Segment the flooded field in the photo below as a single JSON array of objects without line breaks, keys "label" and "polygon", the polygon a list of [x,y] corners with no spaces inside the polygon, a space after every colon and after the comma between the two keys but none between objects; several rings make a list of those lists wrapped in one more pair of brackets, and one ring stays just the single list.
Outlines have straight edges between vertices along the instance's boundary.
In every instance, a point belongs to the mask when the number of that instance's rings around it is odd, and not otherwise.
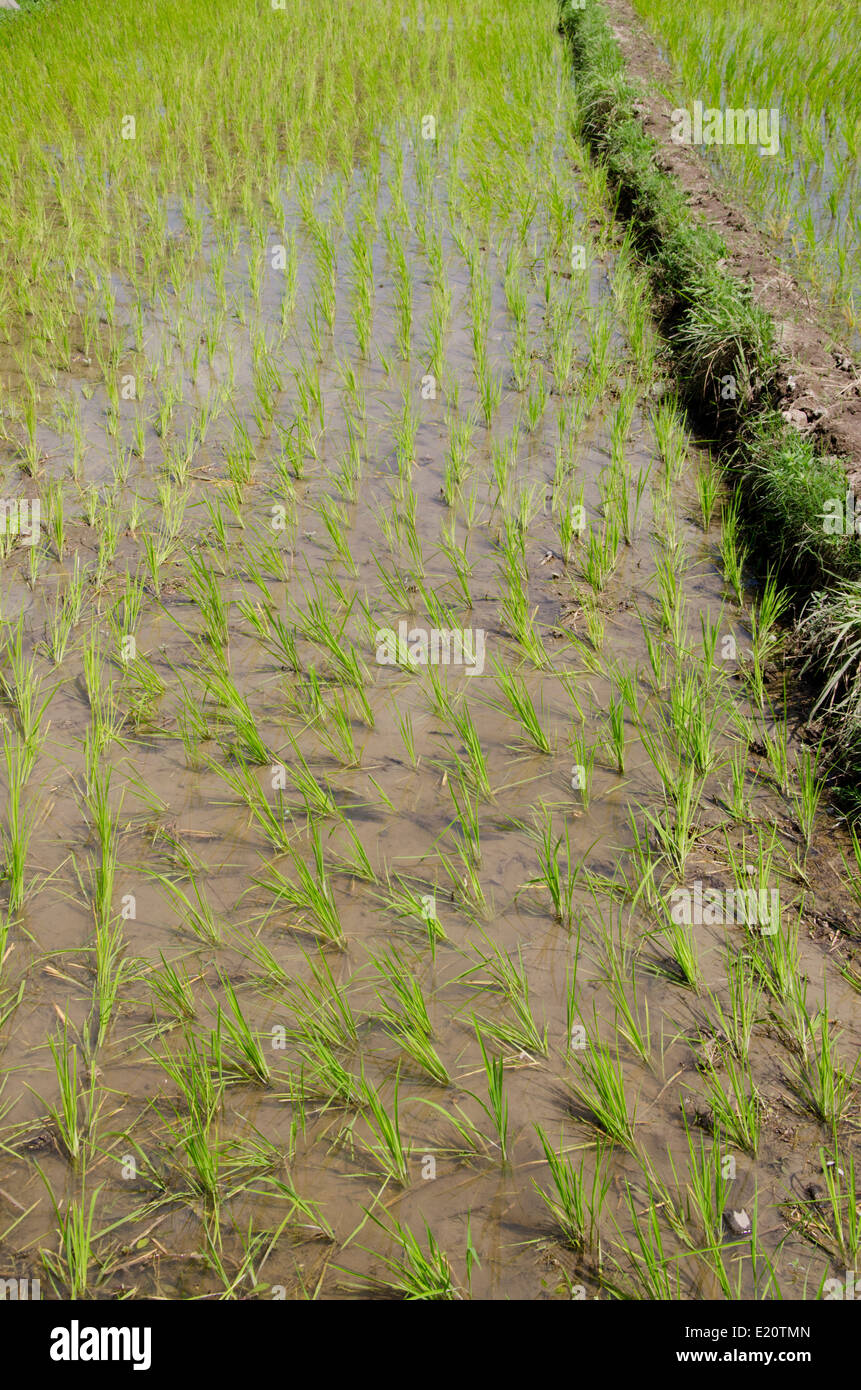
[{"label": "flooded field", "polygon": [[[191,29],[158,35],[156,4],[145,3],[114,92],[129,108],[65,115],[60,95],[2,170],[30,232],[3,255],[3,531],[0,999],[0,1278],[40,1279],[44,1296],[166,1298],[819,1298],[857,1266],[861,843],[838,823],[786,664],[781,592],[747,566],[740,522],[707,448],[688,437],[649,316],[649,290],[611,213],[607,188],[572,135],[576,96],[552,4],[478,3],[468,13],[443,3],[363,7],[361,33],[342,33],[350,7],[312,6],[298,18],[231,5],[211,53]],[[40,60],[14,53],[18,116],[53,48]],[[257,53],[259,98],[238,82]],[[183,82],[164,80],[174,50]]]}]

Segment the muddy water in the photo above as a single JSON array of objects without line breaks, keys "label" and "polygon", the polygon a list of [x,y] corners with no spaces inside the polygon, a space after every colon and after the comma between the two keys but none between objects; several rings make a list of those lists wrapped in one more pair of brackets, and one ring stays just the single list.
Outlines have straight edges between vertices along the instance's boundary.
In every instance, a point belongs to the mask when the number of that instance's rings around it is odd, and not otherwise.
[{"label": "muddy water", "polygon": [[[758,750],[762,723],[740,676],[751,629],[720,574],[717,525],[702,529],[694,477],[704,458],[692,442],[669,484],[651,421],[656,408],[612,292],[618,249],[564,166],[559,171],[574,211],[603,247],[580,287],[556,252],[548,259],[553,290],[574,299],[575,363],[566,392],[551,390],[544,273],[548,228],[538,212],[524,244],[532,390],[544,373],[549,399],[533,430],[510,368],[514,340],[500,242],[482,238],[492,291],[488,357],[504,388],[489,429],[477,409],[466,475],[453,509],[443,495],[450,418],[476,410],[468,268],[453,236],[443,166],[433,189],[453,309],[437,397],[423,399],[431,270],[414,234],[407,243],[414,304],[412,360],[398,358],[394,274],[381,228],[374,241],[374,348],[362,361],[349,314],[347,234],[339,242],[335,332],[324,332],[319,378],[326,427],[287,496],[277,431],[256,432],[249,331],[230,319],[211,364],[193,375],[176,353],[177,319],[213,306],[205,254],[190,306],[151,313],[128,370],[142,374],[173,348],[153,391],[181,382],[184,393],[164,440],[146,423],[144,457],[127,454],[123,522],[109,577],[87,600],[66,656],[56,669],[44,651],[44,627],[76,554],[93,567],[104,520],[104,490],[89,526],[71,500],[71,439],[43,423],[44,476],[64,479],[70,498],[63,560],[46,537],[34,585],[23,546],[5,562],[2,616],[23,617],[25,649],[53,697],[27,799],[34,826],[27,854],[27,900],[10,929],[2,980],[3,1149],[0,1153],[0,1272],[44,1275],[41,1252],[59,1249],[47,1184],[60,1204],[97,1195],[89,1292],[171,1296],[345,1296],[391,1277],[392,1223],[432,1233],[465,1291],[468,1239],[477,1255],[470,1283],[473,1297],[607,1296],[610,1281],[630,1278],[631,1200],[639,1215],[656,1202],[643,1169],[674,1192],[689,1163],[684,1121],[709,1134],[702,1040],[716,1033],[711,991],[727,1004],[726,951],[750,948],[745,926],[693,925],[702,978],[696,991],[678,983],[638,885],[631,827],[660,802],[660,782],[639,733],[660,727],[668,690],[651,677],[643,623],[668,648],[658,617],[656,564],[672,525],[685,564],[679,579],[689,663],[702,662],[701,617],[735,638],[737,654],[711,672],[719,763],[706,778],[683,882],[733,887],[729,850],[774,827],[784,933],[796,933],[811,1015],[825,997],[849,1066],[859,1051],[857,996],[836,967],[851,960],[858,918],[839,855],[848,843],[824,805],[807,861],[792,810]],[[228,610],[227,666],[269,754],[251,772],[274,807],[273,769],[304,759],[360,839],[376,877],[371,884],[337,866],[351,846],[338,816],[308,816],[288,780],[284,818],[298,853],[311,864],[315,828],[329,866],[343,943],[320,946],[303,915],[259,881],[274,869],[292,881],[297,875],[223,777],[238,765],[237,737],[217,706],[202,662],[209,648],[181,546],[146,583],[134,639],[166,688],[137,726],[130,716],[134,673],[121,661],[109,614],[165,515],[158,493],[164,456],[217,385],[256,439],[251,480],[234,495],[225,460],[235,428],[223,409],[194,450],[181,540],[200,543]],[[809,1296],[840,1262],[788,1228],[791,1202],[822,1177],[819,1150],[830,1136],[793,1095],[782,1008],[766,994],[753,1032],[749,1068],[762,1102],[762,1136],[755,1158],[726,1143],[736,1171],[727,1206],[758,1212],[758,1250],[774,1260],[784,1297]],[[607,1152],[608,1193],[599,1224],[602,1258],[566,1247],[539,1194],[552,1186],[535,1126],[593,1174],[596,1128],[570,1086],[582,1063],[570,1044],[569,990],[576,974],[575,1014],[618,1055],[637,1150]],[[81,650],[95,631],[125,721],[104,752],[119,843],[111,921],[122,929],[126,976],[100,1046],[93,1011],[94,929],[87,874],[100,855],[85,805],[85,737],[92,720]],[[564,561],[551,507],[560,438],[565,476],[582,486],[587,523],[600,529],[613,414],[627,380],[640,387],[624,446],[633,474],[651,467],[631,542],[595,603],[604,639],[590,640],[582,538]],[[177,1135],[188,1114],[162,1059],[204,1048],[228,1000],[228,980],[271,1068],[265,1086],[230,1077],[210,1130],[210,1149],[221,1154],[218,1213],[194,1189]],[[418,568],[406,547],[393,556],[380,517],[392,524],[399,467],[393,427],[406,398],[419,418],[409,472],[426,586],[487,644],[482,674],[455,666],[406,670],[377,663],[374,629],[436,625],[409,571]],[[335,1055],[398,1112],[408,1171],[402,1184],[386,1176],[370,1148],[369,1112],[314,1083],[315,1040],[295,1014],[296,981],[320,990],[319,950],[357,1021],[357,1039]],[[545,1052],[485,1038],[505,1062],[509,1158],[500,1155],[475,1026],[510,1022],[513,1005],[490,985],[485,958],[494,947],[523,967]],[[494,477],[494,450],[513,440],[509,508],[534,491],[523,543],[528,601],[550,660],[536,669],[515,641],[501,610],[500,550],[506,508]],[[433,702],[433,674],[476,725],[492,793],[478,797],[480,905],[446,871],[466,837],[451,796],[464,743]],[[394,946],[422,988],[448,1085],[432,1081],[383,1028],[376,957]],[[289,369],[311,359],[314,270],[296,205],[284,215],[298,230],[297,300],[289,335],[271,354],[283,377],[274,417],[286,430],[303,410]],[[86,1166],[69,1162],[50,1112],[59,1094],[49,1041],[63,1036],[77,1046],[79,1084],[96,1098]],[[111,481],[117,447],[105,430],[106,392],[74,371],[56,385],[79,402],[82,488]],[[317,596],[364,667],[367,710],[295,620]],[[568,831],[575,884],[570,922],[555,919],[531,832],[550,813],[556,837]],[[538,753],[501,711],[493,660],[523,676],[552,750]],[[265,650],[237,605],[263,594],[298,637],[298,673]],[[607,952],[619,954],[619,930],[629,949],[623,978],[653,1047],[648,1066],[625,1040],[607,980]],[[186,849],[214,920],[215,941],[201,940],[155,872],[193,893],[164,832]],[[313,670],[329,703],[345,700],[359,765],[345,766],[325,748],[314,713]],[[736,825],[722,805],[741,714],[751,720],[747,821]],[[602,307],[614,320],[608,385],[587,414],[589,337]],[[167,964],[188,973],[194,1014],[183,1027],[152,988]],[[624,772],[608,745],[608,709],[626,673],[636,690],[637,718],[626,704]],[[434,904],[440,931],[384,901],[396,874]],[[363,399],[362,476],[352,500],[335,481]],[[472,568],[467,608],[439,539],[452,515]],[[725,1249],[726,1266],[743,1294],[768,1293],[745,1243]],[[708,1265],[690,1252],[679,1263],[681,1297],[720,1295]],[[580,714],[587,745],[596,748],[589,805],[571,784]],[[267,265],[259,316],[274,342],[284,276]],[[319,509],[327,497],[343,508],[352,564],[336,554]],[[182,707],[202,713],[208,736],[187,749],[179,732]],[[247,294],[246,246],[239,248],[225,283],[230,296]],[[374,562],[406,575],[406,603],[396,606]],[[139,403],[121,402],[119,441],[130,450]],[[405,202],[415,222],[421,200],[406,144]],[[843,1156],[857,1139],[857,1093],[838,1135]],[[360,174],[346,197],[346,234],[353,229],[365,184]],[[471,1121],[480,1137],[472,1151],[440,1108]],[[226,549],[214,532],[204,500],[224,506]],[[270,525],[277,504],[296,511],[286,533]],[[378,217],[390,208],[391,167],[384,164]],[[252,1275],[242,1265],[250,1238],[260,1236]],[[336,360],[352,365],[358,388],[351,394]],[[789,765],[801,747],[790,712]],[[666,1224],[667,1261],[682,1247]],[[325,221],[331,189],[322,188],[316,210]],[[414,757],[398,729],[410,717]]]}]

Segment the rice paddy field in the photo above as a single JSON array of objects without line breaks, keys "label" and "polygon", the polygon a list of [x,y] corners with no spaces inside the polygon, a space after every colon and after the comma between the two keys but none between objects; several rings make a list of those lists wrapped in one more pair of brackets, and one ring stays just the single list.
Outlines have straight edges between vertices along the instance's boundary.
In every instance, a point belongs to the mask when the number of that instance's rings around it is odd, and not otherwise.
[{"label": "rice paddy field", "polygon": [[775,155],[763,158],[755,144],[730,147],[710,145],[703,150],[726,184],[751,206],[795,270],[804,273],[821,298],[831,304],[853,331],[857,345],[861,283],[861,223],[859,219],[859,152],[861,148],[861,57],[857,43],[858,8],[832,0],[802,0],[789,11],[779,0],[733,0],[729,5],[692,7],[679,0],[632,0],[632,8],[644,20],[674,73],[666,96],[684,106],[697,99],[707,106],[778,110],[781,142]]},{"label": "rice paddy field", "polygon": [[[577,99],[554,0],[347,4],[119,1],[109,23],[93,0],[64,1],[0,23],[0,458],[5,488],[0,605],[0,1278],[40,1280],[46,1299],[818,1299],[856,1269],[861,1225],[858,1184],[861,840],[838,821],[788,660],[781,590],[749,569],[739,517],[707,448],[688,435],[650,314],[650,294],[601,174],[574,136]],[[854,175],[849,157],[832,183],[845,224]],[[811,188],[814,246],[826,226]]]}]

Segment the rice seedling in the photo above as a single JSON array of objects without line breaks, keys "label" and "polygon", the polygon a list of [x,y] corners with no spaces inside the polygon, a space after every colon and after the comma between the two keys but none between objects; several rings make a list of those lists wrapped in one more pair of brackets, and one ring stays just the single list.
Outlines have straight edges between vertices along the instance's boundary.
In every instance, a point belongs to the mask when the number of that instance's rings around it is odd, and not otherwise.
[{"label": "rice seedling", "polygon": [[837,1258],[848,1269],[855,1269],[861,1244],[861,1225],[854,1155],[842,1157],[836,1148],[833,1157],[829,1157],[824,1149],[820,1149],[820,1163],[825,1185],[825,1197],[812,1200],[802,1208],[797,1225],[806,1237]]},{"label": "rice seedling", "polygon": [[226,783],[239,801],[245,805],[253,821],[262,831],[277,853],[289,852],[291,843],[289,833],[285,826],[285,810],[281,793],[284,785],[281,764],[271,768],[273,787],[278,793],[275,806],[271,803],[252,769],[241,758],[230,763],[218,761],[201,752],[200,758],[204,765]]},{"label": "rice seedling", "polygon": [[448,1072],[431,1041],[433,1032],[421,986],[404,960],[394,947],[389,949],[388,955],[374,958],[373,964],[387,984],[395,1001],[395,1008],[378,992],[381,1008],[379,1016],[387,1033],[418,1066],[440,1085],[448,1085],[450,1080]]},{"label": "rice seedling", "polygon": [[[601,912],[595,926],[601,938],[604,979],[615,1009],[617,1034],[633,1049],[646,1065],[651,1065],[653,1047],[650,1029],[648,999],[642,1000],[642,1020],[637,974],[636,955],[624,930],[621,909],[613,930],[612,905],[609,925]],[[572,1036],[574,1000],[569,992],[569,1019],[568,1036]]]},{"label": "rice seedling", "polygon": [[462,1299],[463,1294],[455,1283],[450,1260],[435,1239],[429,1225],[425,1221],[425,1248],[410,1228],[393,1218],[389,1228],[374,1213],[369,1213],[375,1222],[397,1245],[398,1255],[378,1256],[387,1274],[374,1277],[373,1286],[394,1294],[408,1301],[450,1301]]},{"label": "rice seedling", "polygon": [[724,503],[722,510],[722,527],[720,545],[723,577],[731,586],[737,603],[741,608],[744,603],[744,567],[748,553],[740,539],[740,518],[737,502],[731,501]]},{"label": "rice seedling", "polygon": [[707,461],[696,473],[696,483],[701,512],[703,528],[706,533],[710,530],[717,506],[721,485],[721,479],[713,458],[709,455]]},{"label": "rice seedling", "polygon": [[[243,1013],[232,984],[227,976],[219,973],[219,980],[227,998],[230,1011],[229,1015],[218,1003],[216,1027],[213,1036],[213,1053],[219,1057],[219,1074],[226,1077],[233,1073],[243,1080],[248,1080],[264,1086],[270,1082],[271,1071],[262,1048],[259,1036],[253,1031]],[[225,1045],[230,1044],[230,1052]]]},{"label": "rice seedling", "polygon": [[810,1023],[810,1046],[795,1068],[793,1083],[801,1100],[822,1123],[836,1127],[856,1101],[854,1090],[854,1080],[859,1064],[858,1059],[849,1072],[841,1064],[837,1049],[836,1038],[832,1031],[826,999],[825,1004]]},{"label": "rice seedling", "polygon": [[600,1140],[597,1147],[595,1167],[590,1188],[587,1188],[584,1172],[585,1158],[576,1170],[564,1151],[556,1151],[541,1126],[536,1126],[536,1132],[548,1163],[554,1190],[548,1193],[533,1179],[535,1186],[549,1210],[566,1243],[576,1250],[598,1249],[600,1245],[600,1218],[610,1184],[610,1176],[606,1169],[606,1154]]},{"label": "rice seedling", "polygon": [[569,747],[574,760],[571,775],[571,788],[580,793],[580,801],[584,811],[588,811],[591,798],[591,792],[594,764],[597,752],[597,744],[590,744],[585,726],[579,731],[572,731],[569,737]]},{"label": "rice seedling", "polygon": [[346,944],[340,915],[335,900],[334,891],[324,859],[322,845],[318,827],[313,823],[308,827],[311,838],[312,864],[308,864],[291,843],[286,843],[284,847],[292,862],[295,880],[288,879],[275,864],[267,866],[253,881],[274,896],[275,901],[272,911],[283,901],[299,913],[302,927],[323,940],[344,949]]},{"label": "rice seedling", "polygon": [[814,831],[817,814],[825,789],[824,779],[817,772],[822,749],[821,743],[816,750],[806,747],[801,750],[796,767],[798,790],[792,794],[797,821],[803,837],[805,852],[809,851]]},{"label": "rice seedling", "polygon": [[608,705],[609,716],[607,728],[606,746],[611,754],[616,771],[619,776],[624,775],[625,767],[625,749],[626,745],[624,719],[625,701],[611,693]]},{"label": "rice seedling", "polygon": [[584,869],[585,857],[576,860],[572,854],[569,825],[566,819],[563,835],[554,835],[552,812],[545,810],[542,824],[526,831],[529,838],[535,846],[541,871],[537,877],[528,880],[519,892],[531,887],[545,887],[549,895],[555,919],[570,930],[575,916],[575,896],[580,878]]},{"label": "rice seedling", "polygon": [[[673,911],[664,909],[660,913],[657,932],[653,938],[659,935],[662,944],[668,948],[670,955],[669,975],[677,982],[698,993],[704,980],[695,936],[691,924]],[[663,974],[665,968],[662,962],[655,962],[654,968]]]},{"label": "rice seedling", "polygon": [[[518,948],[517,961],[494,944],[489,942],[490,952],[478,951],[481,963],[466,975],[481,987],[500,991],[511,1010],[512,1016],[499,1021],[482,1016],[479,1020],[483,1034],[513,1049],[515,1053],[547,1055],[547,1024],[541,1030],[535,1021],[529,998],[529,986],[520,948]],[[475,982],[474,975],[483,971],[487,971],[487,978]]]},{"label": "rice seedling", "polygon": [[695,767],[690,766],[679,772],[675,780],[663,778],[662,803],[657,810],[645,809],[645,821],[654,836],[655,843],[679,879],[683,876],[688,856],[699,835],[697,815],[704,788]]},{"label": "rice seedling", "polygon": [[408,1185],[411,1148],[405,1144],[401,1133],[398,1102],[399,1078],[394,1082],[391,1112],[386,1106],[379,1090],[362,1075],[360,1085],[360,1092],[364,1119],[373,1137],[363,1143],[386,1177],[404,1187]]},{"label": "rice seedling", "polygon": [[70,1300],[77,1300],[86,1296],[92,1288],[91,1267],[96,1261],[93,1245],[95,1213],[101,1187],[95,1190],[87,1203],[84,1191],[70,1199],[62,1211],[43,1172],[39,1169],[49,1195],[59,1234],[58,1248],[57,1252],[41,1249],[42,1262],[59,1298],[61,1288]]},{"label": "rice seedling", "polygon": [[757,979],[753,966],[745,954],[728,952],[726,958],[726,978],[729,1001],[726,1008],[713,992],[709,990],[709,998],[719,1027],[735,1056],[743,1066],[747,1064],[754,1026],[762,1018],[763,988],[761,981]]},{"label": "rice seedling", "polygon": [[91,1073],[89,1095],[80,1086],[78,1072],[78,1048],[68,1038],[68,1024],[65,1022],[61,1042],[49,1037],[49,1045],[54,1063],[60,1102],[47,1108],[60,1142],[70,1162],[77,1167],[85,1161],[95,1112],[95,1081]]},{"label": "rice seedling", "polygon": [[507,714],[518,722],[523,734],[523,741],[545,754],[551,753],[551,745],[541,721],[541,717],[530,694],[525,681],[493,658],[492,663],[502,699],[485,698],[490,706]]},{"label": "rice seedling", "polygon": [[722,1057],[725,1080],[721,1078],[713,1064],[707,1061],[705,1074],[714,1125],[724,1133],[732,1144],[755,1157],[758,1150],[760,1134],[762,1106],[748,1067],[726,1051]]},{"label": "rice seedling", "polygon": [[634,1232],[636,1247],[628,1244],[627,1240],[620,1238],[619,1247],[623,1253],[623,1260],[611,1254],[614,1267],[632,1280],[632,1285],[618,1288],[618,1296],[643,1298],[652,1301],[680,1301],[685,1297],[680,1264],[677,1258],[666,1249],[659,1213],[661,1204],[651,1189],[647,1195],[645,1212],[640,1212],[630,1182],[626,1182],[626,1207]]},{"label": "rice seedling", "polygon": [[504,1081],[504,1061],[502,1057],[488,1054],[477,1019],[473,1015],[473,1023],[480,1049],[487,1081],[488,1102],[477,1096],[475,1098],[493,1123],[496,1136],[494,1143],[498,1149],[503,1166],[508,1163],[509,1129],[509,1104]]},{"label": "rice seedling", "polygon": [[615,518],[606,517],[599,535],[594,525],[588,527],[582,553],[581,563],[583,578],[596,593],[603,592],[616,567],[621,537],[618,525]]},{"label": "rice seedling", "polygon": [[8,911],[10,918],[18,914],[27,896],[26,865],[28,849],[35,827],[32,813],[28,816],[25,791],[32,763],[32,753],[23,743],[20,737],[11,732],[7,724],[3,726],[3,752],[8,784],[6,824],[0,828],[3,853],[3,876],[8,886]]},{"label": "rice seedling", "polygon": [[602,1043],[595,1034],[590,1039],[587,1035],[585,1048],[570,1055],[569,1061],[575,1069],[569,1077],[569,1083],[576,1098],[582,1106],[590,1123],[614,1143],[632,1153],[636,1153],[635,1127],[636,1105],[629,1107],[621,1063],[617,1054],[614,1060],[607,1045]]},{"label": "rice seedling", "polygon": [[388,874],[384,892],[377,897],[400,921],[422,926],[426,930],[431,948],[438,941],[446,940],[446,934],[438,916],[435,896],[433,892],[418,892],[403,876]]}]

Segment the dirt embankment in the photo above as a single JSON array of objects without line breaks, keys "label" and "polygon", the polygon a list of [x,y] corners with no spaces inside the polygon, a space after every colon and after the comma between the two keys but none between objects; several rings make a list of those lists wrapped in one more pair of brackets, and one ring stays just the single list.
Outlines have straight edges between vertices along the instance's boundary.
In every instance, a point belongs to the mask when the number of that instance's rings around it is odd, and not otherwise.
[{"label": "dirt embankment", "polygon": [[629,73],[642,89],[639,114],[647,132],[660,144],[659,165],[675,176],[697,214],[720,231],[728,250],[729,268],[737,278],[750,282],[757,302],[774,319],[788,363],[779,380],[784,392],[786,413],[791,422],[804,432],[820,437],[826,450],[847,457],[850,481],[855,493],[861,492],[861,365],[856,362],[812,290],[781,266],[773,242],[757,228],[751,215],[724,190],[720,189],[697,148],[673,144],[669,138],[671,105],[655,89],[671,84],[672,72],[660,53],[653,37],[624,0],[602,0]]}]

